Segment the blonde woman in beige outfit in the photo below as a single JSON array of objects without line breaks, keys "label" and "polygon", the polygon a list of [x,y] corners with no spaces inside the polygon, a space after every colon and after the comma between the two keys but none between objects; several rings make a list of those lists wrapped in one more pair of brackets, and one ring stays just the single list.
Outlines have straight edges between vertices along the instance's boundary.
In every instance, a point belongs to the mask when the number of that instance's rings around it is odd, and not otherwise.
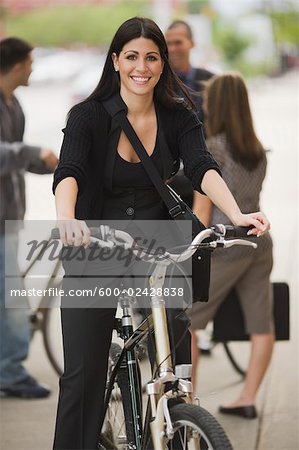
[{"label": "blonde woman in beige outfit", "polygon": [[[273,298],[270,276],[272,265],[272,241],[269,233],[258,238],[258,250],[244,248],[232,248],[224,251],[216,250],[212,257],[210,297],[208,303],[194,303],[191,318],[192,330],[204,329],[209,321],[213,319],[218,308],[233,287],[237,290],[244,315],[246,330],[251,340],[251,353],[244,385],[238,398],[226,406],[219,409],[221,413],[238,415],[247,418],[254,418],[258,415],[255,406],[256,395],[270,361],[273,348],[274,336],[272,305]],[[235,72],[214,77],[207,85],[205,96],[206,127],[208,138],[207,142],[209,150],[219,164],[224,179],[243,211],[258,211],[260,194],[267,167],[266,152],[255,135],[245,83],[240,75]],[[195,212],[206,225],[218,223],[229,223],[228,218],[207,198],[196,192],[196,201]],[[198,351],[196,336],[193,330],[193,347],[192,356],[195,378],[198,361]]]}]

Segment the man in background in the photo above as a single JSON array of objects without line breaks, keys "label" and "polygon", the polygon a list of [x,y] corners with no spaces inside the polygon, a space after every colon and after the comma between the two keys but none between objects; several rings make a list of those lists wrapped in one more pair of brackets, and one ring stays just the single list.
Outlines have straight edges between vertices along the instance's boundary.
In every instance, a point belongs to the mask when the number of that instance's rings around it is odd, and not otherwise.
[{"label": "man in background", "polygon": [[[28,308],[5,308],[5,246],[9,253],[9,263],[18,271],[17,255],[18,243],[18,226],[13,227],[5,235],[5,220],[11,220],[22,221],[25,213],[25,181],[24,176],[26,171],[42,174],[48,174],[53,172],[58,162],[56,155],[49,149],[28,145],[23,142],[25,119],[23,111],[14,93],[15,89],[20,86],[27,86],[32,69],[32,46],[21,39],[10,37],[0,41],[0,334],[0,397],[41,398],[50,395],[48,387],[38,383],[27,371],[21,363],[27,358],[30,339],[30,326]],[[19,286],[15,286],[22,289],[20,277],[19,278]]]},{"label": "man in background", "polygon": [[[194,43],[192,30],[190,26],[186,21],[178,20],[172,23],[165,32],[165,36],[169,53],[169,60],[172,67],[178,76],[190,90],[200,94],[203,90],[204,86],[203,82],[211,78],[215,74],[203,68],[198,68],[192,67],[190,60],[190,53],[195,44]],[[193,95],[192,98],[197,108],[198,116],[202,122],[204,118],[202,107],[202,99],[201,95]]]},{"label": "man in background", "polygon": [[[203,102],[201,94],[204,88],[203,82],[211,78],[215,74],[205,69],[192,67],[190,60],[190,53],[195,44],[194,43],[192,30],[190,26],[187,22],[180,20],[175,20],[168,28],[165,33],[165,38],[167,43],[169,55],[169,61],[172,68],[180,79],[190,90],[191,96],[196,106],[198,118],[202,123],[204,120],[204,116],[202,104]],[[193,208],[195,213],[198,205],[197,202],[199,197],[195,196],[191,182],[186,178],[181,167],[177,175],[167,182],[182,198],[186,202],[190,208]]]}]

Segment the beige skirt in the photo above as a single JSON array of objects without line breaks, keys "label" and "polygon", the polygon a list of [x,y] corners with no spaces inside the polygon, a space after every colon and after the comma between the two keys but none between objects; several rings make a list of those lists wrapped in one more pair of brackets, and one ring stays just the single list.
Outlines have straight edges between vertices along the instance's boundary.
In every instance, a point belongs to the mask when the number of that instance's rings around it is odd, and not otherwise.
[{"label": "beige skirt", "polygon": [[256,250],[252,252],[247,256],[230,260],[221,257],[215,254],[212,258],[211,269],[211,280],[209,301],[206,303],[195,303],[189,311],[189,315],[191,320],[191,325],[193,329],[204,329],[209,321],[213,320],[217,310],[233,287],[237,290],[240,300],[244,316],[246,332],[249,334],[261,334],[273,332],[274,328],[273,317],[273,293],[270,278],[273,263],[272,252],[272,248],[268,248],[261,251]]}]

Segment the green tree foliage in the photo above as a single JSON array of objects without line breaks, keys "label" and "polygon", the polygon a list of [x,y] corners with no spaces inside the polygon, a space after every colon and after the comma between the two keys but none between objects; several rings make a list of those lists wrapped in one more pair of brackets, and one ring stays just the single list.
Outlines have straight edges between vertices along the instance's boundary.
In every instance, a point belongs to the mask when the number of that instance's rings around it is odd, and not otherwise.
[{"label": "green tree foliage", "polygon": [[198,14],[202,12],[206,8],[210,8],[210,1],[208,0],[187,0],[187,9],[190,14]]},{"label": "green tree foliage", "polygon": [[233,63],[242,57],[243,52],[246,50],[253,41],[253,37],[243,33],[238,32],[235,28],[229,27],[218,27],[220,26],[214,28],[214,42],[217,47],[221,49],[225,58],[228,62]]},{"label": "green tree foliage", "polygon": [[8,35],[18,36],[31,42],[36,45],[45,46],[66,46],[78,43],[82,43],[90,45],[105,45],[110,42],[116,30],[123,21],[133,16],[144,14],[145,2],[141,0],[137,2],[133,1],[119,2],[115,7],[98,5],[56,6],[31,11],[25,14],[13,15],[8,16],[6,26]]},{"label": "green tree foliage", "polygon": [[298,9],[289,9],[286,11],[274,11],[270,13],[273,25],[275,36],[277,43],[291,43],[299,46],[299,13]]}]

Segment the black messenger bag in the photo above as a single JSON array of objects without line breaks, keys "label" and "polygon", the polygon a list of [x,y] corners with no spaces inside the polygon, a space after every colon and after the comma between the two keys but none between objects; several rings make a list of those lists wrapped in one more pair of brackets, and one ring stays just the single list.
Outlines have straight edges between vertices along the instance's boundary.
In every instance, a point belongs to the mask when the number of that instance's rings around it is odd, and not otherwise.
[{"label": "black messenger bag", "polygon": [[[218,342],[239,341],[244,341],[249,340],[249,336],[246,334],[243,314],[236,290],[232,290],[218,309],[213,321],[213,340]],[[289,292],[289,287],[287,283],[283,282],[273,282],[273,310],[276,340],[290,340],[290,315]]]}]

